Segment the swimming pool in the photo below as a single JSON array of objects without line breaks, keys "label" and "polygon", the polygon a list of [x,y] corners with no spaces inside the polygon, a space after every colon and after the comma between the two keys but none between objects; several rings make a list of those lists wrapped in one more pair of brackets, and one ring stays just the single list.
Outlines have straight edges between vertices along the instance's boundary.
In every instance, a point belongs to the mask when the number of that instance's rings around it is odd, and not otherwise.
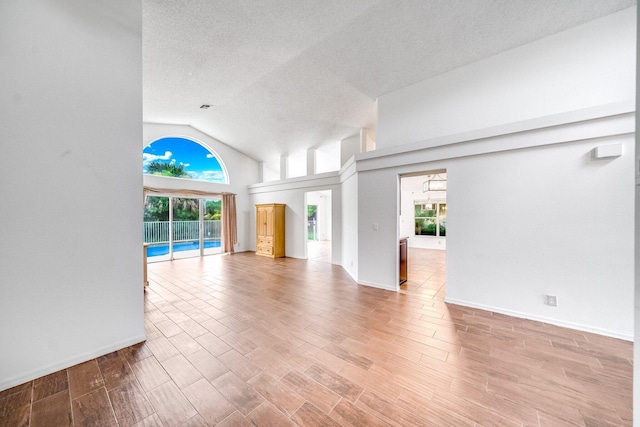
[{"label": "swimming pool", "polygon": [[[169,244],[162,244],[160,245],[147,246],[147,257],[159,256],[169,254]],[[194,250],[199,250],[199,242],[183,242],[181,243],[174,243],[173,248],[174,252]],[[221,242],[217,241],[207,241],[204,244],[204,249],[211,248],[221,247]]]}]

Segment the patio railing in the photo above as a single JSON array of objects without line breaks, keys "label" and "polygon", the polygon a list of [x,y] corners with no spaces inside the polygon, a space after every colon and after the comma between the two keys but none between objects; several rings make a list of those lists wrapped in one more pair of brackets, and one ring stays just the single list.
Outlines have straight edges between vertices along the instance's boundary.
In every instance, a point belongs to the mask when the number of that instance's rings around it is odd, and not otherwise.
[{"label": "patio railing", "polygon": [[[169,221],[154,221],[152,222],[144,222],[143,235],[145,243],[169,243]],[[173,221],[173,242],[195,241],[199,240],[199,221]],[[204,240],[220,240],[221,234],[221,220],[203,220]]]}]

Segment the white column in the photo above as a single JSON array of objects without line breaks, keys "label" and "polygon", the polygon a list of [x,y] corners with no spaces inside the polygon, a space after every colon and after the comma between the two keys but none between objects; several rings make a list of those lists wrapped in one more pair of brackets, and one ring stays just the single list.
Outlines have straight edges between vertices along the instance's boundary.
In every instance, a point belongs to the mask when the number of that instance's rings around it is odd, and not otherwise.
[{"label": "white column", "polygon": [[307,175],[315,175],[316,173],[316,149],[314,148],[308,148],[307,151]]},{"label": "white column", "polygon": [[264,172],[265,164],[263,161],[259,161],[258,164],[258,182],[261,183],[265,182],[264,179]]},{"label": "white column", "polygon": [[280,179],[282,180],[286,180],[288,176],[288,155],[281,155],[280,160]]}]

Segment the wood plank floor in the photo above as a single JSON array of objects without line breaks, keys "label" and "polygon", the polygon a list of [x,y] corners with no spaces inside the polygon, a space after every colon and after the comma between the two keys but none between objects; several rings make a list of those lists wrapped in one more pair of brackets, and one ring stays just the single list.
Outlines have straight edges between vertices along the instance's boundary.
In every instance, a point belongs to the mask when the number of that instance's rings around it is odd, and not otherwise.
[{"label": "wood plank floor", "polygon": [[409,250],[409,281],[398,294],[356,285],[340,267],[321,262],[257,257],[252,253],[189,259],[149,265],[150,286],[145,297],[147,342],[115,352],[0,393],[0,426],[290,426],[600,426],[632,424],[632,343],[444,303],[445,287],[445,252],[413,249]]}]

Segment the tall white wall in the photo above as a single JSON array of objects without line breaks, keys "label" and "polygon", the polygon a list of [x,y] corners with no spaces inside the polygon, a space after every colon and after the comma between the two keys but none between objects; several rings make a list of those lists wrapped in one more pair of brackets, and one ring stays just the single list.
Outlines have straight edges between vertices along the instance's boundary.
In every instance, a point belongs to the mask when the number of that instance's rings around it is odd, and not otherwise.
[{"label": "tall white wall", "polygon": [[18,0],[5,0],[0,3],[0,110],[1,117],[0,142],[5,157],[0,175],[0,197],[3,201],[0,217],[2,240],[0,247],[0,390],[10,387],[144,340],[141,218],[142,192],[141,152],[140,148],[142,103],[141,2],[93,2],[77,1],[55,2],[25,2]]},{"label": "tall white wall", "polygon": [[383,96],[379,98],[376,143],[378,149],[454,134],[603,105],[633,98],[635,91],[630,90],[635,79],[635,45],[636,11],[634,7],[452,71]]},{"label": "tall white wall", "polygon": [[[449,169],[447,280],[447,300],[541,320],[551,319],[566,325],[631,339],[633,335],[633,223],[634,219],[633,190],[633,136],[621,136],[600,143],[621,142],[625,153],[622,157],[604,160],[590,160],[591,150],[599,144],[590,141],[485,156],[481,159],[463,159],[452,163]],[[558,296],[558,307],[550,307],[543,303],[546,294]]]},{"label": "tall white wall", "polygon": [[144,185],[159,188],[196,190],[217,193],[230,192],[236,194],[236,202],[238,242],[234,249],[237,252],[249,250],[255,243],[255,237],[251,232],[251,216],[254,209],[248,193],[248,185],[258,182],[259,168],[258,162],[230,147],[190,126],[180,125],[145,123],[143,127],[142,149],[158,139],[175,136],[188,138],[199,142],[218,155],[220,160],[224,163],[228,174],[228,184],[206,182],[149,175],[143,177]]},{"label": "tall white wall", "polygon": [[[377,144],[385,149],[356,156],[358,183],[358,282],[390,289],[397,289],[397,175],[446,168],[448,177],[447,262],[447,301],[631,339],[633,335],[633,175],[634,171],[633,122],[635,83],[635,8],[606,17],[379,98]],[[596,146],[622,143],[623,156],[606,160],[591,160],[591,152]],[[554,308],[542,304],[544,294],[558,295],[559,305]]]}]

